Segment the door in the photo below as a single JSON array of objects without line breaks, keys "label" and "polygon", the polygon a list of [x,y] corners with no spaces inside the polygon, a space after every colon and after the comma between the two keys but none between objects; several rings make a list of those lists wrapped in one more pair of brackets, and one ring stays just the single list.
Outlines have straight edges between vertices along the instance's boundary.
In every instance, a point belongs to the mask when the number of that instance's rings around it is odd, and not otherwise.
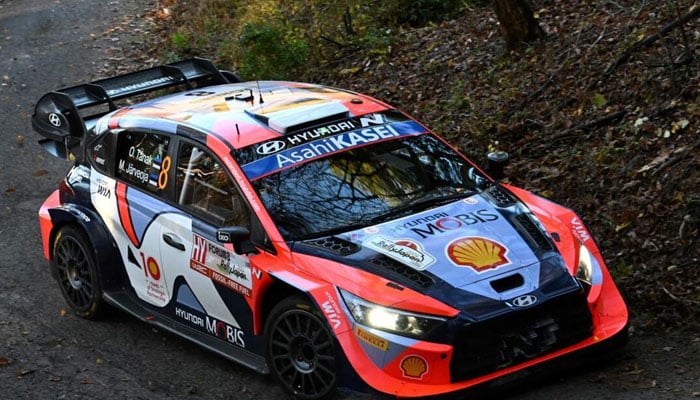
[{"label": "door", "polygon": [[[249,212],[235,184],[223,167],[212,154],[195,144],[185,141],[180,141],[175,176],[175,201],[183,214],[168,214],[159,219],[161,236],[160,252],[164,273],[167,277],[167,286],[172,288],[173,295],[172,313],[176,320],[245,349],[245,335],[241,325],[247,325],[251,312],[244,298],[252,296],[252,284],[251,269],[247,256],[235,253],[231,245],[225,245],[216,241],[216,229],[227,226],[249,226]],[[245,324],[239,318],[246,320]]]}]

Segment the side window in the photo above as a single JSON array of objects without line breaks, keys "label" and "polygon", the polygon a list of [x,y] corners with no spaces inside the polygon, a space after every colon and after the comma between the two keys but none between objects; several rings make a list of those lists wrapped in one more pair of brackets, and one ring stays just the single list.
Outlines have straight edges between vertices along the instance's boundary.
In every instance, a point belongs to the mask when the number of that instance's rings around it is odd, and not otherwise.
[{"label": "side window", "polygon": [[169,138],[164,135],[125,131],[119,134],[116,164],[116,177],[125,181],[131,185],[153,193],[159,193],[168,187],[168,172],[171,167],[171,158],[167,154]]},{"label": "side window", "polygon": [[249,215],[244,202],[234,184],[222,165],[207,152],[189,143],[181,143],[177,167],[177,181],[176,196],[179,204],[201,218],[212,223],[217,226],[249,226]]},{"label": "side window", "polygon": [[87,150],[88,152],[88,157],[92,162],[93,167],[101,173],[111,175],[114,169],[113,167],[114,163],[114,151],[116,139],[116,135],[110,132],[108,132],[100,136],[89,142]]}]

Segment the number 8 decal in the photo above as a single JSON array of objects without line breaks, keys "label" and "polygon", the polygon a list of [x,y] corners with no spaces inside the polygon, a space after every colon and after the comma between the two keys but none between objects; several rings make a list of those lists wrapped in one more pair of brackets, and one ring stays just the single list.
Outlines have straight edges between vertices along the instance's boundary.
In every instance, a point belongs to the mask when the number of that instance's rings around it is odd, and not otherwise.
[{"label": "number 8 decal", "polygon": [[171,167],[171,156],[165,156],[161,164],[161,168],[160,172],[158,176],[158,189],[162,190],[166,188],[168,181],[168,173]]}]

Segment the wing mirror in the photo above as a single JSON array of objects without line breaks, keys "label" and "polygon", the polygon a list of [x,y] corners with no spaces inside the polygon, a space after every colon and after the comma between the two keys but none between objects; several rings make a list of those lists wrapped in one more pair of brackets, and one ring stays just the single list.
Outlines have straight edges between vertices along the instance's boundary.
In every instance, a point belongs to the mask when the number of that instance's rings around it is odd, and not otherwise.
[{"label": "wing mirror", "polygon": [[217,240],[222,243],[229,243],[233,244],[234,250],[237,254],[248,254],[258,252],[250,240],[251,235],[248,228],[240,226],[234,226],[230,227],[219,228],[216,232]]},{"label": "wing mirror", "polygon": [[508,153],[504,151],[496,151],[488,154],[487,157],[487,161],[485,170],[494,180],[499,181],[505,178],[505,174],[504,169],[509,164],[510,158]]}]

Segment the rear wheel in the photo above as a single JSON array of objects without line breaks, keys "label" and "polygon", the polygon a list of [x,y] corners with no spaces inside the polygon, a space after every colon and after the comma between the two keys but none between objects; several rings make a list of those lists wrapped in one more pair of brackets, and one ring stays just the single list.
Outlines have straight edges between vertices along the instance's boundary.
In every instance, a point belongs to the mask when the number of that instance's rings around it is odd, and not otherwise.
[{"label": "rear wheel", "polygon": [[266,350],[272,375],[287,391],[298,399],[311,400],[327,398],[335,390],[337,379],[334,337],[316,308],[307,300],[298,296],[293,296],[282,301],[274,307],[266,323]]},{"label": "rear wheel", "polygon": [[90,319],[99,316],[104,310],[105,306],[100,285],[92,244],[82,230],[74,226],[65,226],[59,230],[54,242],[53,255],[53,261],[57,271],[58,283],[64,298],[75,314],[83,318]]}]

